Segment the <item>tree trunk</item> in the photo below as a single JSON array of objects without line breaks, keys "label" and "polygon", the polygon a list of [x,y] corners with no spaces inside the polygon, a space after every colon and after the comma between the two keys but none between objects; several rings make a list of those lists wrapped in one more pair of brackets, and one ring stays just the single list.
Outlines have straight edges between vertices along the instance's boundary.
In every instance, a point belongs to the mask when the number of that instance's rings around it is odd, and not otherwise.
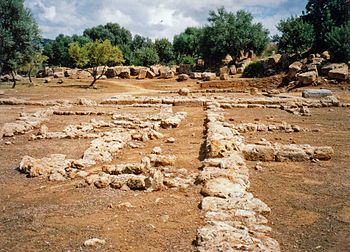
[{"label": "tree trunk", "polygon": [[31,73],[33,69],[32,66],[29,70],[28,75],[29,80],[31,85],[33,85],[32,78],[31,77]]},{"label": "tree trunk", "polygon": [[11,74],[13,83],[12,88],[15,88],[16,84],[16,80],[14,71],[11,71]]},{"label": "tree trunk", "polygon": [[96,75],[94,75],[93,78],[93,80],[89,87],[89,88],[93,88],[96,89],[97,87],[95,84],[97,80]]}]

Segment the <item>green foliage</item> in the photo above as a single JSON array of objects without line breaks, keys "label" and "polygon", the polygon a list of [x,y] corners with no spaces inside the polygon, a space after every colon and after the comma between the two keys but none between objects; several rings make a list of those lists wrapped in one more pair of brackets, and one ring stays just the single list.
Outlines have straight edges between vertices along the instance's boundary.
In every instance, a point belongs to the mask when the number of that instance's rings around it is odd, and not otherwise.
[{"label": "green foliage", "polygon": [[314,33],[313,26],[305,21],[299,17],[291,17],[285,20],[281,20],[277,26],[277,29],[281,32],[282,36],[276,36],[275,39],[278,45],[279,50],[283,52],[290,53],[301,53],[311,48],[313,44],[314,38]]},{"label": "green foliage", "polygon": [[174,55],[173,46],[169,41],[168,39],[164,38],[162,39],[156,39],[154,45],[155,50],[157,53],[159,57],[159,62],[162,64],[168,64],[174,59]]},{"label": "green foliage", "polygon": [[263,77],[265,73],[264,67],[262,63],[260,62],[254,62],[252,63],[251,63],[245,68],[243,73],[242,76],[245,77],[250,78],[259,77]]},{"label": "green foliage", "polygon": [[334,61],[345,62],[350,61],[350,20],[349,22],[339,27],[334,27],[331,31],[326,34],[326,41],[329,47],[329,50]]},{"label": "green foliage", "polygon": [[195,64],[196,62],[195,58],[191,57],[193,56],[185,55],[181,55],[178,59],[178,63],[181,64]]},{"label": "green foliage", "polygon": [[135,53],[134,54],[133,59],[132,61],[133,65],[147,66],[150,66],[158,63],[159,61],[159,57],[156,51],[153,47],[144,47],[137,49]]},{"label": "green foliage", "polygon": [[261,23],[253,23],[253,18],[251,14],[242,10],[235,13],[225,11],[225,8],[217,9],[217,12],[213,11],[209,11],[209,25],[205,26],[203,32],[200,44],[202,53],[206,62],[215,63],[219,62],[228,54],[235,56],[239,56],[241,51],[247,52],[250,50],[254,50],[257,55],[262,53],[268,42],[268,31],[264,29]]},{"label": "green foliage", "polygon": [[201,53],[200,52],[200,39],[203,30],[201,28],[193,27],[188,27],[185,31],[179,34],[174,36],[173,46],[174,48],[174,52],[178,61],[182,63],[182,58],[186,57],[186,56],[194,58],[196,58],[200,57]]},{"label": "green foliage", "polygon": [[[13,72],[17,71],[19,67],[29,62],[33,55],[40,50],[39,44],[40,38],[38,26],[33,18],[29,9],[24,7],[24,0],[1,0],[0,3],[0,68],[2,71]],[[13,88],[16,83],[14,82]]]},{"label": "green foliage", "polygon": [[105,25],[98,25],[98,26],[86,29],[83,33],[84,36],[89,37],[92,41],[98,40],[103,41],[107,40],[111,41],[111,44],[115,46],[118,45],[130,45],[132,41],[132,36],[131,32],[123,27],[116,23],[108,23]]},{"label": "green foliage", "polygon": [[76,66],[81,67],[92,67],[93,69],[92,71],[86,70],[92,75],[94,79],[90,86],[93,86],[96,81],[103,75],[106,69],[104,68],[101,74],[97,77],[97,67],[104,65],[113,65],[120,64],[124,62],[123,56],[121,50],[117,47],[112,45],[110,41],[108,40],[101,42],[98,40],[88,43],[82,46],[81,46],[76,42],[70,44],[68,49],[70,57],[74,60]]},{"label": "green foliage", "polygon": [[306,6],[306,12],[303,17],[307,22],[313,25],[315,32],[315,40],[314,47],[316,51],[322,51],[328,49],[328,46],[326,38],[326,34],[330,31],[335,27],[339,27],[350,21],[350,0],[309,0]]},{"label": "green foliage", "polygon": [[70,56],[68,50],[70,44],[72,43],[76,43],[82,46],[92,41],[88,38],[88,37],[76,35],[70,36],[66,36],[62,34],[59,34],[55,39],[55,40],[48,42],[44,47],[44,49],[43,54],[47,56],[49,58],[48,61],[48,65],[73,67],[74,65],[74,61]]},{"label": "green foliage", "polygon": [[151,39],[147,37],[139,36],[141,35],[136,34],[133,39],[131,44],[131,48],[132,52],[136,52],[137,49],[144,47],[149,47],[153,46],[153,43]]}]

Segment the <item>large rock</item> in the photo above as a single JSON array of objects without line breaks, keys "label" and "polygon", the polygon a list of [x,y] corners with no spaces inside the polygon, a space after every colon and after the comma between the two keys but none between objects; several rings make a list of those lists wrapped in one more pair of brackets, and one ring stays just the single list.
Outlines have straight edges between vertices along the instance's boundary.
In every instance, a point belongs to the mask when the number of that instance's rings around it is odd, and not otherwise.
[{"label": "large rock", "polygon": [[297,62],[293,62],[290,66],[289,64],[288,71],[288,75],[290,78],[294,78],[298,72],[300,72],[303,66],[303,64],[299,61],[295,61]]},{"label": "large rock", "polygon": [[231,65],[229,68],[230,71],[229,72],[230,75],[235,75],[237,72],[236,66],[235,65]]},{"label": "large rock", "polygon": [[178,73],[180,74],[184,74],[189,75],[193,70],[193,65],[191,64],[181,64],[179,65],[179,69]]},{"label": "large rock", "polygon": [[332,79],[335,79],[340,81],[344,81],[348,79],[349,77],[349,69],[347,65],[346,64],[342,64],[344,65],[340,68],[337,68],[329,71],[328,73],[328,77]]},{"label": "large rock", "polygon": [[114,67],[111,67],[107,69],[105,74],[107,77],[108,78],[112,78],[116,77],[116,72]]},{"label": "large rock", "polygon": [[264,145],[250,144],[246,144],[242,150],[243,156],[244,154],[245,159],[252,161],[274,161],[275,159],[275,150],[273,146],[269,145]]},{"label": "large rock", "polygon": [[184,96],[188,96],[190,94],[190,90],[187,88],[181,88],[178,92],[179,95]]},{"label": "large rock", "polygon": [[167,71],[162,71],[160,74],[159,78],[164,79],[170,79],[175,77],[175,75],[173,71],[169,70]]},{"label": "large rock", "polygon": [[204,81],[211,81],[216,79],[216,75],[215,73],[207,72],[203,72],[201,76]]},{"label": "large rock", "polygon": [[224,74],[229,74],[230,72],[230,71],[229,67],[225,66],[223,67],[221,67],[219,71],[220,72],[220,76]]},{"label": "large rock", "polygon": [[328,76],[329,71],[339,68],[342,68],[346,66],[346,64],[344,63],[329,63],[325,65],[321,68],[321,75]]},{"label": "large rock", "polygon": [[317,73],[314,71],[310,71],[308,72],[302,73],[297,75],[297,76],[298,82],[299,80],[302,84],[306,85],[309,85],[313,83],[317,80]]},{"label": "large rock", "polygon": [[152,79],[157,76],[156,75],[153,71],[152,71],[148,69],[146,74],[146,78]]},{"label": "large rock", "polygon": [[127,68],[124,67],[120,72],[119,77],[125,79],[129,79],[130,77],[130,70],[131,69]]},{"label": "large rock", "polygon": [[143,68],[141,68],[140,70],[139,68],[137,79],[145,79],[147,75],[147,69]]},{"label": "large rock", "polygon": [[186,74],[179,74],[177,80],[180,81],[185,81],[189,79],[189,76]]},{"label": "large rock", "polygon": [[244,194],[245,190],[243,186],[238,183],[236,183],[231,180],[227,178],[221,177],[217,177],[219,178],[214,178],[207,181],[206,182],[203,187],[201,191],[201,193],[205,196],[213,196],[217,197],[226,198],[236,196],[240,196]]},{"label": "large rock", "polygon": [[303,91],[302,96],[305,98],[309,98],[313,97],[317,98],[329,96],[332,96],[333,94],[331,90],[323,89],[308,89]]}]

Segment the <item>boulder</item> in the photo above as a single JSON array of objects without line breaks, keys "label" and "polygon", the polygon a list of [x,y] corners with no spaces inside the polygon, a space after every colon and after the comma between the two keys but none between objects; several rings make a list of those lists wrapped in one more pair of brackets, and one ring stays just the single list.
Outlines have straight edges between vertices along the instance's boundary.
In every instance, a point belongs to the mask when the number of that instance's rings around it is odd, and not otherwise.
[{"label": "boulder", "polygon": [[161,75],[160,74],[160,71],[162,67],[163,66],[158,65],[154,65],[150,67],[150,70],[157,76]]},{"label": "boulder", "polygon": [[175,75],[173,71],[169,70],[167,71],[162,71],[160,74],[159,78],[164,79],[170,79],[175,77]]},{"label": "boulder", "polygon": [[184,74],[189,75],[193,70],[193,65],[191,64],[180,64],[179,67],[178,73],[180,74]]},{"label": "boulder", "polygon": [[222,74],[220,74],[220,80],[228,80],[229,79],[229,75],[226,73]]},{"label": "boulder", "polygon": [[105,73],[105,74],[107,77],[108,78],[112,78],[116,77],[116,72],[114,68],[112,67],[111,67],[107,69]]},{"label": "boulder", "polygon": [[186,74],[179,74],[177,80],[180,81],[185,81],[189,79],[189,76]]},{"label": "boulder", "polygon": [[121,70],[119,76],[121,78],[125,79],[129,79],[130,77],[130,69],[125,67],[122,69]]},{"label": "boulder", "polygon": [[201,79],[202,77],[202,73],[198,72],[193,72],[190,74],[190,78],[193,79]]},{"label": "boulder", "polygon": [[147,69],[143,68],[141,68],[140,70],[139,68],[137,79],[145,79],[147,75]]},{"label": "boulder", "polygon": [[349,68],[346,64],[342,64],[344,65],[340,68],[333,69],[328,72],[328,77],[332,79],[335,79],[339,81],[344,81],[348,79],[349,77]]},{"label": "boulder", "polygon": [[242,74],[244,71],[244,67],[238,67],[237,70],[237,74]]},{"label": "boulder", "polygon": [[55,72],[54,74],[54,78],[64,78],[65,77],[64,72]]},{"label": "boulder", "polygon": [[303,64],[299,61],[295,61],[297,62],[293,62],[290,66],[289,64],[288,71],[288,75],[290,78],[294,78],[298,72],[300,72],[303,66]]},{"label": "boulder", "polygon": [[325,51],[321,53],[321,57],[325,59],[325,60],[329,60],[330,59],[330,55],[328,51]]},{"label": "boulder", "polygon": [[13,79],[12,78],[10,75],[6,74],[6,75],[1,76],[1,81],[3,82],[7,82]]},{"label": "boulder", "polygon": [[322,67],[320,73],[322,74],[320,75],[328,76],[329,71],[339,68],[341,68],[345,67],[346,64],[344,63],[329,63],[327,64],[326,64]]},{"label": "boulder", "polygon": [[229,65],[228,64],[233,61],[233,59],[231,55],[227,54],[223,60],[222,59],[222,63],[225,65]]},{"label": "boulder", "polygon": [[201,78],[205,81],[211,81],[216,79],[216,74],[214,73],[208,72],[204,72],[203,74],[202,72]]},{"label": "boulder", "polygon": [[219,178],[214,178],[207,181],[205,183],[201,191],[201,193],[205,196],[212,196],[224,198],[232,197],[236,196],[240,196],[245,193],[245,188],[241,185],[238,183],[236,183],[229,179],[224,177],[217,177]]},{"label": "boulder", "polygon": [[235,65],[231,65],[229,68],[230,71],[229,72],[230,75],[235,75],[237,72],[236,66]]},{"label": "boulder", "polygon": [[178,92],[179,95],[184,96],[188,96],[190,94],[190,90],[187,88],[181,88]]},{"label": "boulder", "polygon": [[221,67],[219,71],[220,72],[220,76],[224,74],[229,74],[230,72],[230,71],[229,67],[225,66],[223,67]]},{"label": "boulder", "polygon": [[333,94],[331,90],[323,89],[306,89],[308,90],[304,90],[302,94],[302,97],[307,98],[313,98],[311,97],[317,98],[329,96],[332,96]]},{"label": "boulder", "polygon": [[300,73],[302,74],[297,74],[297,78],[301,83],[305,85],[309,85],[313,83],[317,80],[317,73],[314,71],[308,71],[310,72]]},{"label": "boulder", "polygon": [[148,69],[146,74],[146,78],[152,79],[157,76],[156,75],[153,71],[152,71]]}]

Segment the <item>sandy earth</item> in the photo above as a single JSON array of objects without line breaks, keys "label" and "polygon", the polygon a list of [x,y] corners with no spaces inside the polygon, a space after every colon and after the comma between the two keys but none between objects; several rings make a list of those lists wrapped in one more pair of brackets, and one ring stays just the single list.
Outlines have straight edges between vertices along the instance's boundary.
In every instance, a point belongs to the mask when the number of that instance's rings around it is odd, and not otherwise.
[{"label": "sandy earth", "polygon": [[[0,251],[192,251],[197,229],[202,225],[201,210],[197,207],[201,200],[199,185],[185,189],[168,189],[150,193],[139,191],[126,191],[79,186],[79,181],[53,182],[38,178],[28,178],[16,170],[22,157],[28,155],[40,158],[55,153],[65,154],[70,158],[79,158],[91,141],[87,139],[65,139],[28,141],[33,132],[0,141]],[[264,138],[272,142],[309,144],[317,146],[333,146],[336,155],[329,161],[311,162],[262,162],[263,169],[258,171],[254,169],[256,162],[247,162],[250,169],[251,191],[271,207],[271,214],[267,216],[273,231],[272,237],[279,241],[282,251],[350,251],[350,173],[349,169],[350,153],[350,108],[323,108],[311,109],[312,117],[300,117],[281,110],[280,109],[225,109],[227,121],[233,123],[257,122],[262,123],[279,123],[283,121],[309,129],[318,128],[319,132],[279,133],[244,133],[245,140],[252,143]],[[44,86],[41,80],[36,80],[40,85],[33,88],[21,83],[15,90],[2,83],[0,89],[6,93],[0,97],[27,98],[31,100],[77,99],[83,97],[98,101],[116,95],[177,95],[163,91],[175,91],[182,87],[188,87],[192,90],[205,90],[195,81],[181,82],[158,80],[117,80],[100,82],[97,90],[85,88],[89,83],[68,81],[60,86],[54,83]],[[189,114],[179,128],[161,130],[165,138],[146,142],[142,148],[134,149],[127,147],[115,155],[113,163],[139,162],[143,155],[150,153],[153,147],[160,146],[165,154],[177,155],[176,167],[186,169],[192,173],[197,173],[201,165],[200,161],[204,158],[203,147],[205,139],[204,126],[205,114],[202,107],[173,107],[174,112],[184,111]],[[50,130],[62,130],[67,124],[88,122],[93,118],[107,120],[109,116],[61,116],[53,115],[46,124]],[[21,112],[33,112],[41,108],[37,106],[16,106],[0,105],[0,126],[17,118]],[[241,80],[222,84],[217,82],[205,88],[229,87],[232,93],[203,94],[235,97],[248,96],[244,92],[248,86]],[[157,108],[119,108],[110,105],[88,110],[96,110],[125,112],[137,115],[158,113]],[[83,246],[84,241],[94,237],[106,239],[105,245],[90,249]],[[350,102],[349,88],[330,86],[343,102]],[[276,84],[269,79],[246,81],[260,88],[276,88]],[[174,137],[177,141],[173,144],[164,142],[167,137]],[[77,106],[68,110],[84,111],[87,107]],[[12,141],[7,146],[4,141]]]}]

